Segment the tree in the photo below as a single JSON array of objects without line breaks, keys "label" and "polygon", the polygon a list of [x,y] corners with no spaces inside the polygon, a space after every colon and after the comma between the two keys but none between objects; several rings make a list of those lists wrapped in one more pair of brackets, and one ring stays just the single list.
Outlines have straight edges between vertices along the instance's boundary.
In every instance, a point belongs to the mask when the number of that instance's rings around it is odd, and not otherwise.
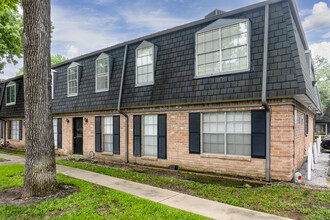
[{"label": "tree", "polygon": [[23,20],[24,27],[23,32],[24,68],[25,73],[24,82],[25,121],[25,133],[26,143],[24,187],[23,197],[40,196],[45,196],[53,194],[57,191],[56,174],[55,151],[53,144],[53,140],[51,103],[51,99],[50,42],[51,27],[50,16],[50,0],[23,0],[22,3],[24,13]]},{"label": "tree", "polygon": [[22,16],[18,14],[17,8],[16,4],[20,2],[16,0],[4,0],[4,2],[0,4],[0,73],[3,73],[3,69],[6,63],[11,63],[16,64],[15,56],[21,59],[22,51]]},{"label": "tree", "polygon": [[330,65],[329,61],[325,58],[317,56],[314,60],[315,68],[315,73],[317,81],[317,83],[322,103],[323,113],[324,111],[323,119],[330,119]]},{"label": "tree", "polygon": [[[55,65],[55,64],[63,62],[67,60],[68,60],[68,58],[59,54],[51,56],[51,65]],[[17,76],[24,75],[24,73],[23,68],[20,68],[19,73],[18,71]]]}]

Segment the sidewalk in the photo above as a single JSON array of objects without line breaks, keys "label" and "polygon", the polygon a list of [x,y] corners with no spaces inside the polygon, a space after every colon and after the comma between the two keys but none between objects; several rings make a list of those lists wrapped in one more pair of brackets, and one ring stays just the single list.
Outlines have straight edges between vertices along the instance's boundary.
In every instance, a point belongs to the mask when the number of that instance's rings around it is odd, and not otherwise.
[{"label": "sidewalk", "polygon": [[[188,195],[139,183],[133,182],[109,176],[75,168],[59,165],[57,165],[57,172],[72,177],[120,191],[146,199],[175,208],[183,210],[215,219],[230,220],[238,219],[239,220],[252,219],[256,220],[261,219],[277,220],[286,218],[281,217],[251,210],[221,203]],[[15,157],[19,160],[24,158],[8,155],[0,154],[0,157],[6,159],[10,156],[15,162]],[[4,163],[3,161],[0,165]]]}]

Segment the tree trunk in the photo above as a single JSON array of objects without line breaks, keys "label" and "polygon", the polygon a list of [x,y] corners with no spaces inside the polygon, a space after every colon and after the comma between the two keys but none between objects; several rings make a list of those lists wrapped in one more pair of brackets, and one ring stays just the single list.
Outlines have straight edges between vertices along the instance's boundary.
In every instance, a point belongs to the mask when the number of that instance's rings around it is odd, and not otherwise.
[{"label": "tree trunk", "polygon": [[50,0],[22,0],[23,10],[23,24],[24,22],[23,37],[24,65],[24,88],[25,128],[26,156],[24,186],[24,190],[23,197],[40,196],[45,196],[53,194],[57,191],[55,153],[53,137],[52,115],[51,104],[51,80],[50,57]]}]

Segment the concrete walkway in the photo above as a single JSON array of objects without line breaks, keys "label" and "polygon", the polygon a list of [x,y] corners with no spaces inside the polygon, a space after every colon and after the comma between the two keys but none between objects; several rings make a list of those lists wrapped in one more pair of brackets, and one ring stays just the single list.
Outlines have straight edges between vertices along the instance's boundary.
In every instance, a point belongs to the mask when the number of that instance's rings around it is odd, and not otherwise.
[{"label": "concrete walkway", "polygon": [[[188,195],[139,183],[134,182],[121,179],[84,170],[60,165],[57,165],[57,172],[78,179],[103,186],[149,200],[172,207],[211,218],[215,219],[230,220],[238,219],[239,220],[252,219],[256,220],[261,219],[277,220],[286,218],[281,217],[251,210],[221,203]],[[7,155],[0,154],[0,157],[7,159]],[[17,156],[17,160],[22,159]]]},{"label": "concrete walkway", "polygon": [[18,164],[25,164],[25,158],[23,157],[16,156],[4,154],[0,154],[0,158],[2,158],[6,160],[7,161],[1,162],[0,161],[0,165]]}]

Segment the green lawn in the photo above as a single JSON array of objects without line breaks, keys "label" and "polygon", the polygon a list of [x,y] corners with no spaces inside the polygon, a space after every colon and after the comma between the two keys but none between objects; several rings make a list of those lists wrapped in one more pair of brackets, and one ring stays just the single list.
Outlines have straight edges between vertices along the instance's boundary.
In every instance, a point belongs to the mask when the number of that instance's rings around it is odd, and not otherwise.
[{"label": "green lawn", "polygon": [[[108,167],[99,166],[85,163],[62,160],[58,160],[57,164],[79,168],[111,176],[164,188],[182,192],[196,196],[213,200],[228,204],[255,210],[287,217],[298,219],[330,219],[330,190],[313,190],[297,186],[297,187],[276,184],[250,188],[246,187],[230,187],[226,186],[218,179],[219,184],[214,181],[210,184],[205,184],[201,182],[175,178],[176,177],[169,177],[130,171]],[[198,176],[197,178],[205,178]]]},{"label": "green lawn", "polygon": [[3,158],[0,158],[0,162],[2,162],[7,161]]},{"label": "green lawn", "polygon": [[16,156],[25,157],[25,152],[23,151],[9,150],[5,150],[0,148],[0,153],[3,154],[13,155]]},{"label": "green lawn", "polygon": [[[58,173],[58,183],[70,184],[80,188],[80,192],[72,194],[65,198],[59,198],[25,206],[14,206],[4,205],[0,206],[0,219],[54,219],[116,219],[205,219],[203,217],[156,203],[144,199],[138,198],[128,194],[92,184],[80,180],[69,178]],[[23,186],[24,165],[7,165],[0,167],[0,191],[16,186]]]}]

